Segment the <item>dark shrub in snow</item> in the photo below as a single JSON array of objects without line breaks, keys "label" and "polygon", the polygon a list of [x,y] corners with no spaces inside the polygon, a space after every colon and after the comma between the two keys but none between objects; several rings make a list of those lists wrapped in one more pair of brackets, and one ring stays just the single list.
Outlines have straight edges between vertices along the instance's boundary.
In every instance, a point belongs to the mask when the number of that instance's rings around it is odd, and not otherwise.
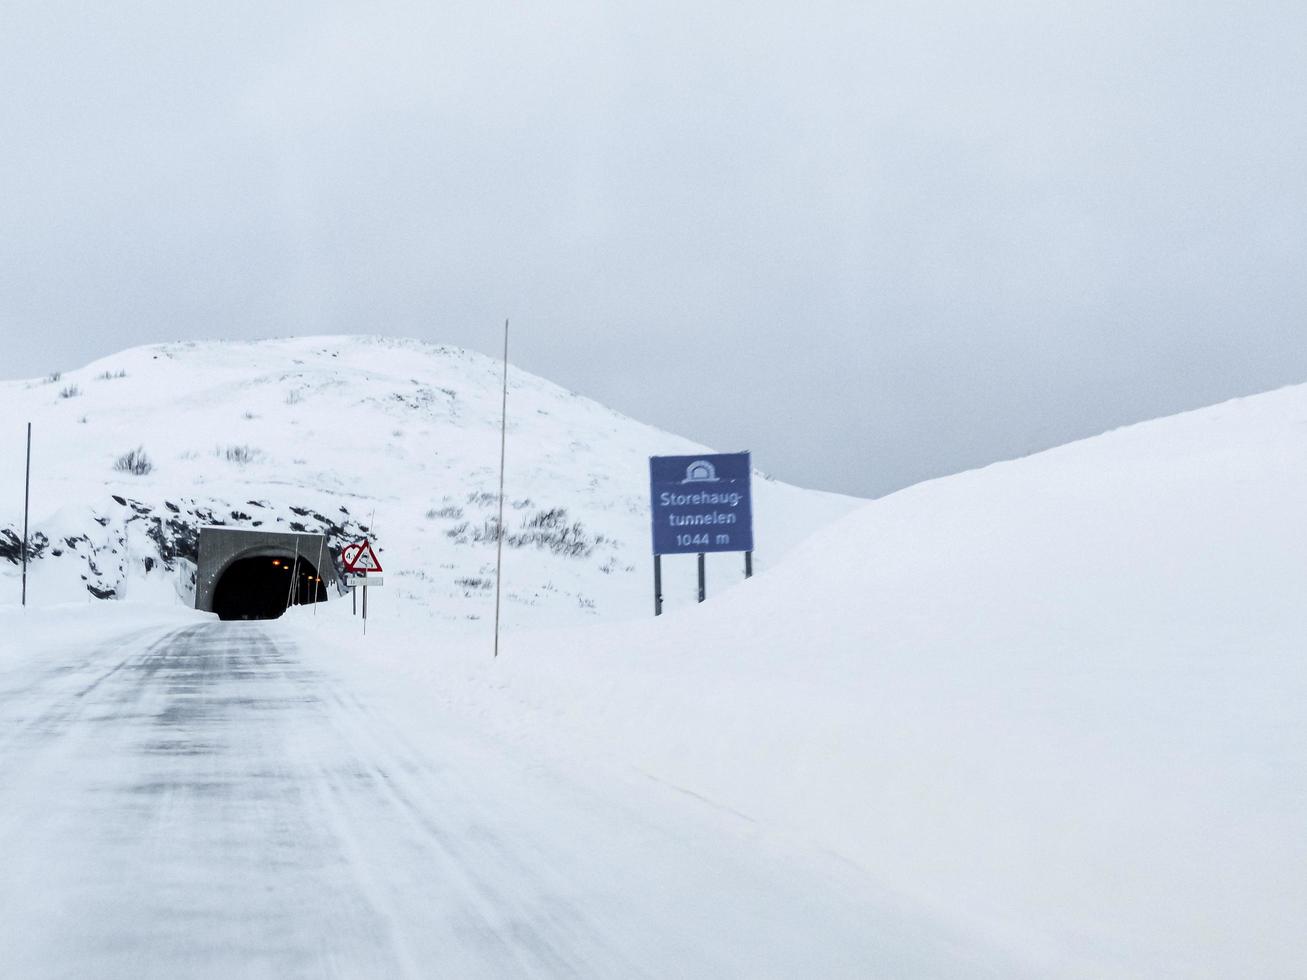
[{"label": "dark shrub in snow", "polygon": [[142,448],[138,447],[118,457],[114,464],[114,470],[135,475],[144,475],[150,473],[153,468],[152,462]]}]

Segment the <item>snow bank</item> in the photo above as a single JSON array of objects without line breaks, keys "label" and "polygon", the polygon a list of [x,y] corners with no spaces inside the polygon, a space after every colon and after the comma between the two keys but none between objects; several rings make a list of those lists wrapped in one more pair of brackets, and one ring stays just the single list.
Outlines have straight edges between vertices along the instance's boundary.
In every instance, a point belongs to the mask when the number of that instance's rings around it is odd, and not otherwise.
[{"label": "snow bank", "polygon": [[365,640],[344,610],[300,611],[283,628],[336,637],[334,663],[362,684],[380,686],[417,729],[435,712],[618,778],[648,778],[779,835],[836,853],[888,888],[1023,958],[1037,974],[1072,976],[1300,976],[1307,961],[1307,730],[1301,718],[1307,699],[1307,523],[1302,502],[1307,496],[1307,387],[1293,388],[1115,432],[1030,458],[924,484],[863,507],[806,542],[781,566],[705,604],[653,621],[510,634],[497,662],[485,628],[419,631],[389,620],[382,605]]}]

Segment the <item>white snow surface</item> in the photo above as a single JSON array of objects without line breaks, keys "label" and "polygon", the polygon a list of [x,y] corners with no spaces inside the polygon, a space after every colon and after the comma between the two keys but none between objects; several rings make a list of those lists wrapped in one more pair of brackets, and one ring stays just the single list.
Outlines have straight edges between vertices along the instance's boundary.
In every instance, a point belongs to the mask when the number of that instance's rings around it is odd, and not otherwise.
[{"label": "white snow surface", "polygon": [[[320,530],[328,520],[372,537],[385,567],[387,597],[437,619],[477,620],[492,614],[499,456],[502,365],[479,354],[412,340],[371,337],[314,337],[249,342],[189,342],[132,348],[52,379],[0,382],[0,455],[9,462],[0,496],[0,534],[22,532],[24,421],[33,421],[31,532],[50,542],[29,572],[29,600],[37,605],[88,599],[87,584],[115,598],[177,603],[174,574],[149,532],[156,518],[193,527],[210,520],[237,527]],[[648,456],[702,452],[705,447],[633,420],[531,374],[509,368],[504,625],[513,628],[644,616],[652,606],[648,484]],[[857,506],[857,499],[792,487],[755,472],[756,569],[762,570],[811,533]],[[668,561],[666,594],[669,607],[695,601],[693,558]],[[740,555],[711,555],[708,561],[709,588],[715,595],[743,579]],[[116,459],[139,446],[154,464],[151,473],[135,475],[114,470]],[[0,602],[12,602],[15,563],[0,559]]]},{"label": "white snow surface", "polygon": [[[1307,385],[1127,428],[1056,450],[917,486],[847,512],[749,581],[659,618],[633,618],[648,595],[642,569],[622,585],[642,598],[613,620],[517,628],[493,660],[487,621],[464,618],[452,592],[433,621],[431,592],[380,589],[366,637],[344,602],[300,609],[260,628],[368,710],[348,717],[351,730],[373,725],[405,746],[407,773],[441,764],[481,788],[508,811],[494,827],[557,859],[568,832],[594,846],[549,872],[570,883],[575,908],[609,923],[617,944],[639,949],[636,893],[662,895],[651,929],[703,959],[683,976],[800,976],[1299,977],[1307,973],[1307,657],[1307,453]],[[29,679],[25,671],[129,628],[159,634],[202,616],[133,601],[0,612],[0,631],[10,645],[0,683],[10,704]],[[755,877],[776,904],[724,908],[719,929],[696,902],[695,865],[714,894]],[[11,812],[74,795],[78,766],[66,758],[41,789],[30,779],[0,799]],[[413,856],[365,835],[351,839],[359,866],[392,868]],[[820,949],[847,943],[851,958],[802,970],[792,959],[796,932]],[[613,837],[612,814],[624,812],[652,841],[646,861],[671,870],[659,885],[631,839]],[[369,908],[396,936],[417,927],[411,908],[375,901]],[[398,542],[425,502],[411,501],[383,522],[379,489],[377,527]],[[282,404],[284,379],[248,388],[256,412]],[[179,424],[174,440],[149,447],[172,462],[198,441]],[[753,923],[777,957],[752,957],[737,937]],[[539,446],[539,466],[570,474],[574,455]],[[874,942],[852,954],[851,903]],[[594,817],[572,824],[561,799],[579,794]],[[30,891],[11,877],[4,908],[19,908]],[[445,803],[412,792],[437,826]],[[714,860],[748,868],[748,851],[760,864],[721,878]],[[101,469],[122,440],[89,452]],[[494,881],[495,892],[511,893],[518,867]],[[11,825],[0,848],[15,854],[23,841]],[[631,474],[642,473],[644,446],[629,449]],[[494,391],[493,364],[479,359],[485,391]],[[474,470],[470,447],[449,475]],[[373,734],[351,751],[380,753]],[[387,545],[398,566],[415,553]],[[816,910],[806,929],[797,909]],[[644,965],[661,963],[658,942]]]},{"label": "white snow surface", "polygon": [[991,946],[885,890],[848,864],[593,755],[557,759],[440,706],[439,696],[409,700],[365,671],[345,648],[325,649],[274,624],[203,622],[203,617],[130,602],[62,609],[59,629],[0,663],[0,849],[6,856],[0,883],[0,976],[134,978],[281,978],[739,977],[743,978],[1015,976],[1022,971]]},{"label": "white snow surface", "polygon": [[454,714],[562,759],[599,758],[761,827],[845,859],[875,884],[1015,957],[1036,975],[1087,977],[1299,977],[1307,973],[1307,656],[1307,452],[1307,386],[1290,388],[1120,430],[1049,452],[914,487],[863,507],[803,544],[781,566],[704,605],[656,620],[518,634],[492,662],[489,636],[420,635],[382,615],[364,639],[334,617],[297,612],[288,628],[340,643],[342,661],[394,690],[395,704]]}]

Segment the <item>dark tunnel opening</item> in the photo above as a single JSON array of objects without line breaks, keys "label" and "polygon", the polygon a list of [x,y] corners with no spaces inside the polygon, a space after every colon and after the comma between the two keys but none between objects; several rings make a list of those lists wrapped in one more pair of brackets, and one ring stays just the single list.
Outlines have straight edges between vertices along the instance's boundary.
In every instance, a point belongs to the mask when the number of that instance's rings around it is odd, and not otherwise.
[{"label": "dark tunnel opening", "polygon": [[327,591],[312,563],[302,558],[296,560],[289,557],[261,556],[238,559],[229,565],[215,585],[212,609],[223,620],[273,619],[280,617],[290,605],[327,601]]}]

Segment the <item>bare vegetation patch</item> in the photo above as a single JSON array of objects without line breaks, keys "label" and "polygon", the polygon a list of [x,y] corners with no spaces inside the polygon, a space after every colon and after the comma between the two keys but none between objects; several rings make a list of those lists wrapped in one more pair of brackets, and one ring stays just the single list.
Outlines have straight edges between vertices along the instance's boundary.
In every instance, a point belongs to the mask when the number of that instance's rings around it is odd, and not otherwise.
[{"label": "bare vegetation patch", "polygon": [[[591,535],[579,521],[570,521],[565,508],[556,507],[538,511],[525,521],[518,530],[504,532],[503,542],[512,548],[536,547],[562,556],[582,558],[590,556],[596,548],[608,541],[604,535]],[[499,525],[497,518],[487,518],[479,526],[471,527],[466,521],[446,531],[446,535],[460,543],[473,542],[482,543],[498,541]]]},{"label": "bare vegetation patch", "polygon": [[262,456],[262,451],[247,445],[231,445],[224,448],[220,446],[214,453],[230,462],[243,465],[253,462]]},{"label": "bare vegetation patch", "polygon": [[507,534],[504,541],[514,547],[523,547],[531,545],[571,557],[585,557],[592,553],[596,546],[603,543],[605,539],[602,535],[589,536],[580,521],[569,521],[566,508],[557,507],[544,511],[539,511],[527,520],[520,532]]},{"label": "bare vegetation patch", "polygon": [[116,459],[113,466],[114,470],[135,475],[145,475],[151,472],[154,466],[142,447],[138,447],[123,454]]},{"label": "bare vegetation patch", "polygon": [[69,399],[77,396],[81,394],[81,390],[75,383],[64,387],[59,392],[59,397],[63,399]]}]

